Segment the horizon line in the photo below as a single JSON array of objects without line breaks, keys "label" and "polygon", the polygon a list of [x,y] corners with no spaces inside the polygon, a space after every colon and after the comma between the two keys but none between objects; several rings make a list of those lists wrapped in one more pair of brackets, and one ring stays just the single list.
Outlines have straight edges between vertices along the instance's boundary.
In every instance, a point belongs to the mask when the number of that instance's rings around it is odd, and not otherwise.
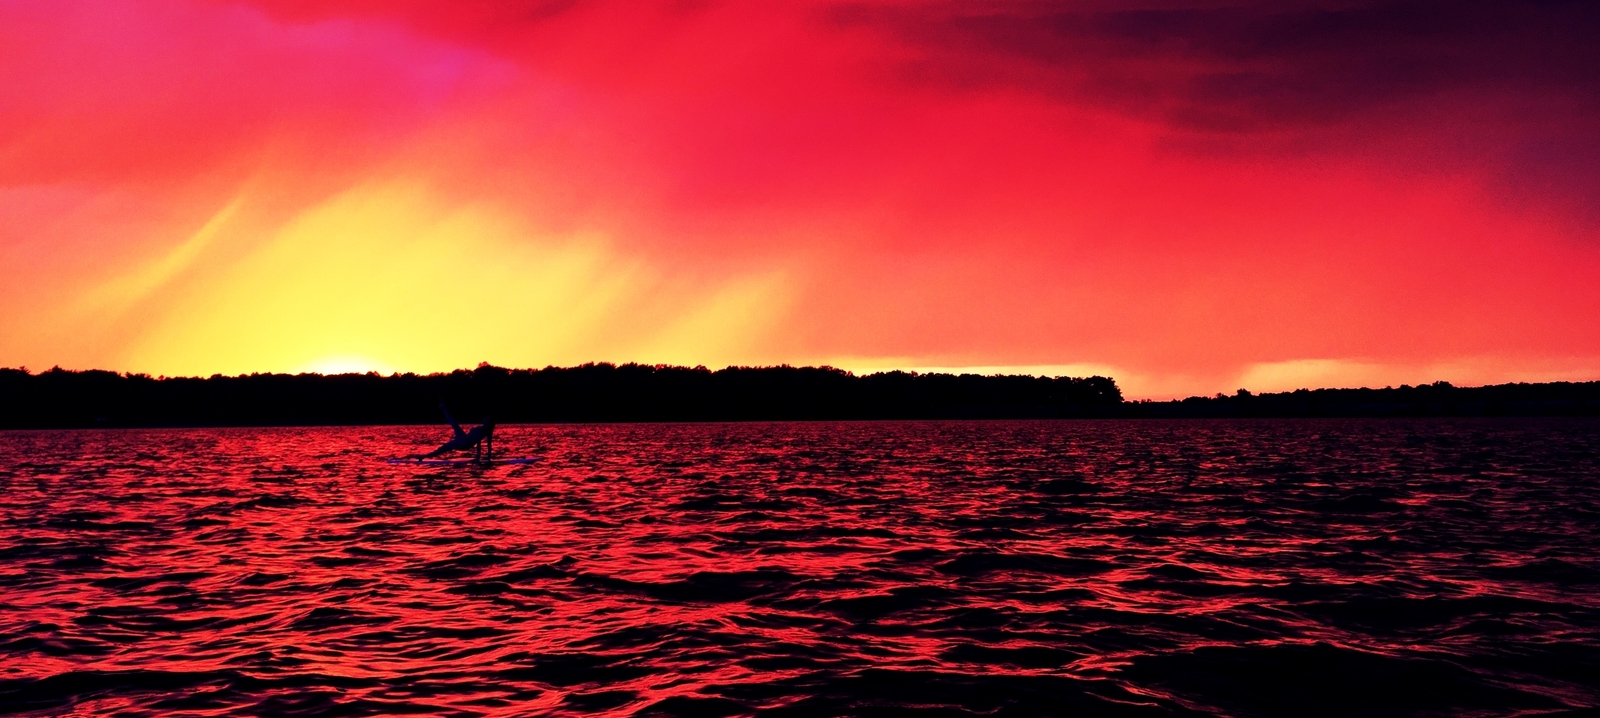
[{"label": "horizon line", "polygon": [[[234,379],[267,376],[336,378],[341,377],[371,377],[383,379],[410,377],[440,377],[462,373],[471,374],[483,369],[533,373],[551,370],[570,370],[594,367],[623,368],[631,367],[661,370],[703,371],[712,374],[733,370],[764,370],[781,369],[831,371],[856,378],[895,374],[926,376],[1024,377],[1038,379],[1107,379],[1116,384],[1117,377],[1102,374],[1078,375],[994,371],[990,372],[958,371],[961,367],[886,368],[858,371],[828,364],[798,365],[784,363],[769,365],[750,365],[730,364],[716,370],[701,364],[690,366],[681,364],[595,361],[566,366],[550,364],[543,367],[506,367],[484,361],[475,367],[425,373],[393,370],[387,374],[376,370],[326,373],[315,371],[283,372],[256,372],[233,374],[214,373],[208,376],[192,375],[173,376],[106,369],[68,369],[57,365],[36,373],[26,366],[0,367],[0,373],[18,372],[28,376],[40,376],[53,373],[103,373],[125,378],[143,378],[157,381]],[[1324,391],[1369,391],[1406,390],[1427,387],[1443,389],[1475,389],[1509,386],[1600,384],[1599,379],[1584,381],[1561,380],[1551,381],[1514,381],[1492,384],[1460,385],[1444,380],[1414,384],[1375,386],[1305,386],[1294,389],[1254,392],[1243,386],[1232,395],[1220,392],[1210,395],[1195,394],[1180,398],[1123,398],[1122,403],[1176,403],[1191,399],[1207,400],[1241,398]],[[1001,369],[995,366],[973,367],[973,369]]]}]

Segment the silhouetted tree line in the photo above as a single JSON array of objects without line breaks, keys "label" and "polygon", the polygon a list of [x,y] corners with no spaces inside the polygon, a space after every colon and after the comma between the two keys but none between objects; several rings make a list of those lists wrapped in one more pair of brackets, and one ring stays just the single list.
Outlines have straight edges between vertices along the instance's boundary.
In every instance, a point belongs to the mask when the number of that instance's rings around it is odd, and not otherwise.
[{"label": "silhouetted tree line", "polygon": [[438,402],[445,401],[460,421],[475,422],[490,414],[500,423],[546,422],[967,418],[1032,418],[1112,415],[1122,404],[1121,392],[1111,378],[953,375],[888,372],[859,376],[830,367],[733,367],[717,371],[694,367],[599,364],[565,368],[509,369],[487,365],[443,374],[246,375],[203,378],[162,378],[102,371],[0,369],[0,427],[194,426],[441,423]]},{"label": "silhouetted tree line", "polygon": [[1600,416],[1600,382],[1516,383],[1475,387],[1456,387],[1443,381],[1415,386],[1347,389],[1301,389],[1290,392],[1254,394],[1242,389],[1232,395],[1219,394],[1213,397],[1195,397],[1169,402],[1134,402],[1125,404],[1121,415],[1129,417],[1164,418],[1206,417],[1437,417],[1460,416]]},{"label": "silhouetted tree line", "polygon": [[545,422],[1003,418],[1398,417],[1443,416],[1600,416],[1600,382],[1523,383],[1464,388],[1444,383],[1376,389],[1320,389],[1264,394],[1238,393],[1162,402],[1124,402],[1114,379],[888,372],[859,376],[829,367],[733,367],[717,371],[696,367],[598,364],[513,370],[489,365],[442,374],[249,375],[202,378],[162,378],[102,371],[0,369],[0,428],[119,426],[206,426],[439,423],[442,399],[463,422],[475,422],[490,414],[500,423]]}]

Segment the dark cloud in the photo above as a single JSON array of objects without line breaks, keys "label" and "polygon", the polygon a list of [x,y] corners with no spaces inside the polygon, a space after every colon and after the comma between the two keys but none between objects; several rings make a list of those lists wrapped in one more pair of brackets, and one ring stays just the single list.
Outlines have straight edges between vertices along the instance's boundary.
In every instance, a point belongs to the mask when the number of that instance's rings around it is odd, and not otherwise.
[{"label": "dark cloud", "polygon": [[922,50],[920,59],[905,69],[909,79],[971,87],[1009,86],[1112,105],[1127,112],[1158,117],[1177,126],[1206,131],[1252,131],[1347,121],[1373,109],[1452,92],[1484,90],[1596,97],[1600,81],[1600,3],[1435,1],[1303,6],[1280,2],[1234,5],[1153,6],[1111,9],[1076,2],[1020,2],[953,5],[935,9],[844,7],[835,12],[837,22],[885,28]]},{"label": "dark cloud", "polygon": [[1600,70],[1600,2],[1550,1],[1421,0],[1412,2],[1173,2],[1115,3],[1004,0],[915,7],[837,6],[829,19],[846,27],[888,33],[913,52],[895,76],[904,83],[962,90],[1021,90],[1071,103],[1101,107],[1166,126],[1171,143],[1195,151],[1239,152],[1332,151],[1389,154],[1410,166],[1477,173],[1497,196],[1523,209],[1543,204],[1592,228],[1600,225]]}]

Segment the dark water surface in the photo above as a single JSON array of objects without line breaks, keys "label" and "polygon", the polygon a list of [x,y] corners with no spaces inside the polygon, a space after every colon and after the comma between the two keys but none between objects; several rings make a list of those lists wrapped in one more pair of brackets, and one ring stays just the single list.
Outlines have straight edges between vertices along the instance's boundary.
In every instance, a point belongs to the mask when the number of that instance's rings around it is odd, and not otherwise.
[{"label": "dark water surface", "polygon": [[1600,715],[1600,655],[1600,423],[1593,420],[831,423],[502,427],[499,448],[547,456],[543,464],[485,469],[390,466],[377,460],[442,441],[438,427],[0,432],[0,711],[132,715],[591,714],[687,715],[1235,715],[1239,716]]}]

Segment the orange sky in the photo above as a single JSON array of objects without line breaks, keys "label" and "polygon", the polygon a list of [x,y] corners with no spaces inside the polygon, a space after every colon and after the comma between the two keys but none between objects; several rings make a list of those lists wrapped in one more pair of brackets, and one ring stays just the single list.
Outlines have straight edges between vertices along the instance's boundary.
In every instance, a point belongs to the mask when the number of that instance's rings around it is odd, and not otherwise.
[{"label": "orange sky", "polygon": [[1600,86],[1600,9],[1585,3],[1145,2],[520,2],[493,0],[107,0],[5,0],[0,10],[0,366],[103,368],[167,375],[316,370],[436,371],[472,365],[538,366],[599,361],[720,365],[777,363],[1114,375],[1132,398],[1322,386],[1600,379]]}]

